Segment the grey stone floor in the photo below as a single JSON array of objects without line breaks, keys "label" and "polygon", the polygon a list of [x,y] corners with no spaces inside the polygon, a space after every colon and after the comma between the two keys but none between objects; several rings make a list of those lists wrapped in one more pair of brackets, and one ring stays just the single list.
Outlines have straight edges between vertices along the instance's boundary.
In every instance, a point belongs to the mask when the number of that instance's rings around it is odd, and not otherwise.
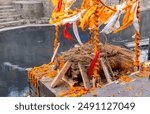
[{"label": "grey stone floor", "polygon": [[[120,83],[114,82],[110,84],[108,84],[102,88],[98,88],[94,91],[90,93],[84,95],[81,97],[94,97],[95,92],[97,95],[97,97],[150,97],[150,81],[149,77],[145,78],[140,78],[136,76],[133,76],[135,80],[129,83]],[[67,87],[64,82],[60,84],[57,88],[52,88],[51,89],[50,84],[53,79],[49,79],[45,78],[46,79],[42,79],[41,83],[43,86],[40,85],[41,88],[42,86],[41,90],[44,90],[45,87],[46,89],[45,91],[41,91],[41,96],[46,95],[44,96],[54,97],[58,95],[63,92],[67,91]],[[47,81],[44,81],[45,80]]]},{"label": "grey stone floor", "polygon": [[[150,97],[150,82],[149,78],[141,78],[134,76],[135,80],[132,82],[124,84],[119,84],[115,83],[115,82],[102,88],[98,88],[96,89],[97,97]],[[93,94],[95,93],[90,93],[83,96],[84,97],[93,97]]]}]

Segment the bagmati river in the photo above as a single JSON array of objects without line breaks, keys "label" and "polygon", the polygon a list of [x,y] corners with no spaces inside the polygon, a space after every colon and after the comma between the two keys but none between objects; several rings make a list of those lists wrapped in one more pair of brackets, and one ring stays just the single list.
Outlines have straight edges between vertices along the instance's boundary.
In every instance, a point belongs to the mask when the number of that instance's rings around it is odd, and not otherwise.
[{"label": "bagmati river", "polygon": [[22,28],[11,30],[0,32],[0,96],[24,96],[24,94],[28,92],[27,74],[26,69],[34,66],[38,66],[44,63],[48,63],[50,60],[52,48],[52,43],[54,34],[53,30],[48,27],[31,27],[27,28]]},{"label": "bagmati river", "polygon": [[[0,31],[0,96],[16,96],[14,97],[20,96],[24,96],[24,94],[28,92],[28,88],[27,73],[26,68],[31,68],[35,66],[39,66],[45,63],[49,63],[51,59],[53,46],[53,42],[55,31],[54,27],[48,26],[45,26],[41,27],[26,27],[8,30],[6,31]],[[58,51],[59,52],[66,50],[73,46],[73,44],[78,43],[75,41],[69,41],[64,38],[63,39],[63,34],[61,31],[59,35],[61,37],[60,40],[60,47]],[[86,36],[85,32],[82,33],[83,37],[87,37]]]}]

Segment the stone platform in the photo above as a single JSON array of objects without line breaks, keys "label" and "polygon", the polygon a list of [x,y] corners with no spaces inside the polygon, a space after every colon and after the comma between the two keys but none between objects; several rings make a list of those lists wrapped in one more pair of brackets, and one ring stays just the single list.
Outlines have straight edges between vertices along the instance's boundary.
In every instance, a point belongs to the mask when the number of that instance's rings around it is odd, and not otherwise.
[{"label": "stone platform", "polygon": [[[149,77],[145,78],[140,78],[136,76],[132,76],[136,79],[135,80],[129,83],[120,83],[114,82],[110,84],[105,85],[103,88],[97,88],[96,91],[97,97],[150,97],[150,81]],[[62,81],[56,88],[51,88],[51,83],[54,78],[48,79],[49,78],[44,78],[39,81],[39,97],[54,97],[58,96],[62,93],[67,91],[68,89],[68,85]],[[38,97],[36,93],[36,89],[32,87],[31,88],[31,96],[36,97]],[[95,92],[95,90],[93,94],[92,92],[84,95],[81,97],[94,97]]]}]

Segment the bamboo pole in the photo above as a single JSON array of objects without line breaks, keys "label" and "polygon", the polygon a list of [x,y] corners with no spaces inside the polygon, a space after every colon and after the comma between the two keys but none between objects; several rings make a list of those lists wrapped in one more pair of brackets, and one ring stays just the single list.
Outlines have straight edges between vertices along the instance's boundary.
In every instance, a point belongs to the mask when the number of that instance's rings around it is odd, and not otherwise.
[{"label": "bamboo pole", "polygon": [[[139,31],[135,31],[135,58],[134,59],[135,71],[138,71],[140,66],[140,61],[139,60],[140,54],[140,50],[139,46],[140,42],[139,43],[140,37],[140,32]],[[138,22],[140,25],[140,0],[138,0],[138,5],[137,14]]]},{"label": "bamboo pole", "polygon": [[[97,8],[94,14],[95,16],[94,20],[95,18],[95,26],[93,30],[94,32],[94,53],[97,54],[95,53],[99,52],[99,22],[98,18],[99,14],[98,9],[98,4],[99,4],[98,0],[95,0],[93,1],[96,6],[97,4]],[[96,64],[94,67],[93,77],[94,79],[92,80],[97,80],[92,82],[95,83],[94,85],[93,83],[93,87],[95,84],[96,86],[96,81],[100,78],[99,73],[99,65],[98,60]]]},{"label": "bamboo pole", "polygon": [[55,36],[53,48],[53,53],[54,53],[58,46],[59,34],[59,27],[58,24],[55,28]]}]

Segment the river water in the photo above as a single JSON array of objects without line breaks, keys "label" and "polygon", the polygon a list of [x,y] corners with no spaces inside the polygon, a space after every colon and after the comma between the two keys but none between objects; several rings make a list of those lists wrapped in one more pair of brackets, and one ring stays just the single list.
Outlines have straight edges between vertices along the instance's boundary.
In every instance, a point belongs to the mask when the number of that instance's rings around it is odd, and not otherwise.
[{"label": "river water", "polygon": [[[53,45],[54,34],[55,30],[54,27],[46,26],[42,27],[24,27],[22,28],[5,31],[0,32],[0,96],[24,96],[24,94],[28,92],[27,72],[26,70],[27,68],[31,68],[35,66],[39,66],[45,63],[49,63],[51,58]],[[59,36],[61,37],[60,41],[61,45],[60,44],[59,52],[66,50],[73,46],[76,42],[74,41],[67,41],[63,36],[62,32],[60,32]],[[85,33],[84,33],[83,37],[86,37]]]},{"label": "river water", "polygon": [[44,63],[48,63],[50,60],[52,48],[51,44],[53,36],[54,35],[50,27],[32,27],[28,28],[22,28],[8,31],[0,32],[0,96],[24,96],[24,94],[28,92],[27,74],[26,69],[34,66],[38,66]]}]

